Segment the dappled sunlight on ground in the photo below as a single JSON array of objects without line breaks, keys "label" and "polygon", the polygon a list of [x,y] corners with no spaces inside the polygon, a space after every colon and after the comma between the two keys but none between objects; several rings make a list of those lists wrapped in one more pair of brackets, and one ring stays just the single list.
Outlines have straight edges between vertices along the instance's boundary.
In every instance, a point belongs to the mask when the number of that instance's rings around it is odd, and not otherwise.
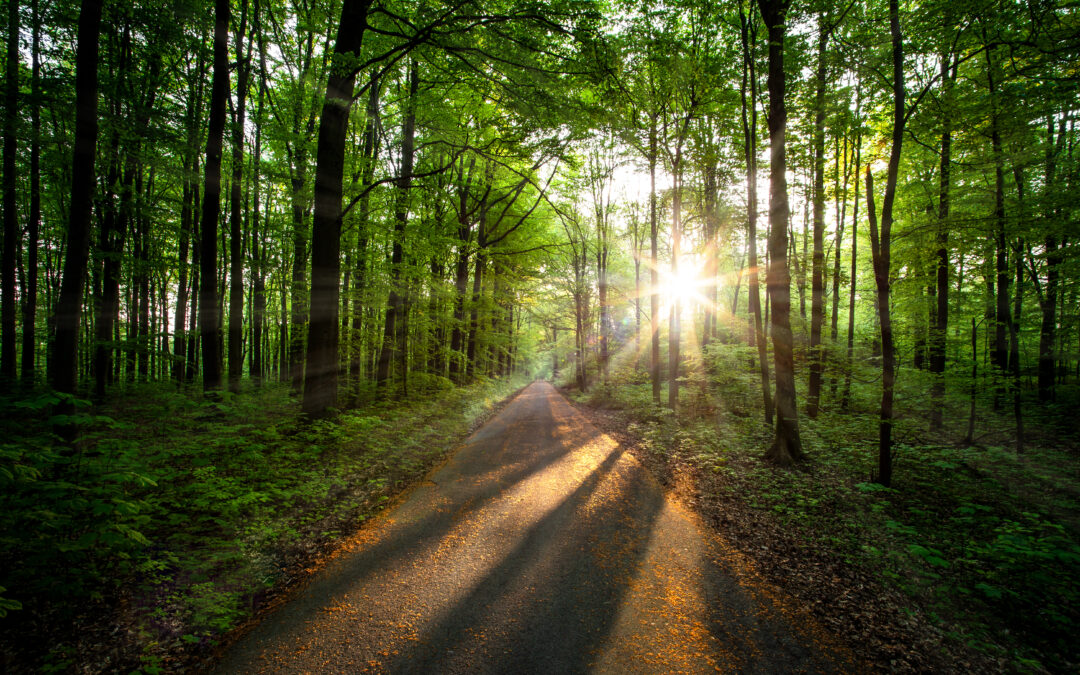
[{"label": "dappled sunlight on ground", "polygon": [[834,670],[838,669],[781,620],[776,610],[722,569],[720,549],[685,510],[668,500],[646,469],[609,437],[590,425],[547,383],[536,383],[461,447],[457,453],[396,508],[364,529],[304,590],[225,653],[217,672],[673,672]]}]

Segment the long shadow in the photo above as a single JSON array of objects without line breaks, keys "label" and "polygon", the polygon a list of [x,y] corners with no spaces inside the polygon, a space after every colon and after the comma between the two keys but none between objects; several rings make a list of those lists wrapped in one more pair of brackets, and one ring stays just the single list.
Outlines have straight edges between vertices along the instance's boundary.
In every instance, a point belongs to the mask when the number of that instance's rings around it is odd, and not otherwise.
[{"label": "long shadow", "polygon": [[511,552],[433,625],[426,629],[417,641],[410,642],[386,668],[389,673],[512,672],[575,673],[589,670],[617,619],[623,600],[647,551],[651,530],[664,504],[663,495],[639,463],[620,460],[625,451],[618,447],[562,502],[527,531]]},{"label": "long shadow", "polygon": [[[435,487],[425,485],[418,488],[394,511],[394,522],[379,524],[379,539],[355,552],[346,553],[318,573],[301,591],[230,648],[213,668],[223,673],[230,663],[243,663],[245,659],[258,653],[263,645],[276,642],[317,615],[332,599],[442,539],[460,522],[517,484],[550,467],[568,455],[603,435],[593,427],[560,428],[551,410],[550,400],[545,395],[526,391],[467,441],[449,462],[432,476]],[[513,408],[528,406],[524,411],[517,411],[517,420],[508,424],[507,419]],[[510,446],[510,438],[519,441]]]}]

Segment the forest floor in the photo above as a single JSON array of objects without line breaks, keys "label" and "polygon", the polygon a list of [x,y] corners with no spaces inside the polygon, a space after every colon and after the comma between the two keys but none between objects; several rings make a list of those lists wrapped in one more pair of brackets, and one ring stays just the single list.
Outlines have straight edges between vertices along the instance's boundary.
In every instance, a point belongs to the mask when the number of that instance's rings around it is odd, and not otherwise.
[{"label": "forest floor", "polygon": [[764,581],[727,542],[666,496],[651,474],[618,443],[592,425],[548,383],[536,381],[465,442],[435,473],[345,542],[312,579],[225,651],[214,672],[231,674],[252,672],[539,673],[853,672],[866,669],[804,610]]},{"label": "forest floor", "polygon": [[[829,630],[842,637],[859,659],[887,672],[1076,672],[1078,649],[1072,637],[1078,619],[1080,458],[1069,431],[1044,422],[1030,437],[1026,453],[1018,456],[1010,446],[1006,422],[979,406],[978,445],[959,444],[951,432],[926,433],[926,418],[917,407],[920,385],[910,373],[898,396],[906,408],[897,421],[897,474],[891,490],[870,480],[876,446],[872,388],[855,388],[849,411],[836,410],[811,421],[800,415],[807,460],[789,470],[770,467],[761,458],[772,437],[754,404],[755,374],[745,368],[747,354],[719,346],[709,357],[714,367],[707,386],[701,376],[686,379],[679,414],[652,404],[647,374],[624,366],[612,374],[611,385],[584,393],[567,389],[568,398],[597,426],[617,440],[655,474],[671,496],[696,512],[768,581],[792,596]],[[964,427],[967,415],[950,409],[945,416],[950,427]],[[961,411],[968,407],[965,400],[951,402]]]},{"label": "forest floor", "polygon": [[9,603],[6,618],[0,613],[0,673],[188,672],[199,669],[223,636],[307,578],[322,558],[441,461],[528,380],[485,380],[463,388],[414,381],[414,394],[406,401],[366,399],[329,421],[304,422],[286,386],[278,384],[211,399],[167,385],[130,385],[101,405],[79,404],[75,419],[80,439],[72,449],[50,433],[51,394],[15,393],[0,401],[0,582],[0,604]]}]

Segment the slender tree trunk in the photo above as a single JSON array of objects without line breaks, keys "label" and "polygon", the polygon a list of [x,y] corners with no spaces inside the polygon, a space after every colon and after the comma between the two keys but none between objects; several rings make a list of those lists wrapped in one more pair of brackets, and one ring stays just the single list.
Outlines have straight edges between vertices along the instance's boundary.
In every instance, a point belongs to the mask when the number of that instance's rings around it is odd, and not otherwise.
[{"label": "slender tree trunk", "polygon": [[824,282],[825,266],[824,243],[825,215],[824,164],[825,128],[825,90],[827,82],[826,55],[828,32],[824,15],[819,16],[816,76],[815,116],[813,144],[814,162],[813,193],[813,235],[811,292],[810,371],[807,410],[808,417],[815,419],[819,411],[824,365],[824,356],[821,336],[825,313]]},{"label": "slender tree trunk", "polygon": [[244,54],[244,36],[246,28],[248,5],[247,0],[241,0],[239,24],[234,36],[235,40],[234,47],[237,60],[237,80],[235,110],[232,133],[232,179],[230,188],[230,260],[228,346],[228,388],[234,393],[239,392],[243,368],[243,313],[244,295],[243,291],[242,216],[242,185],[243,177],[246,103],[251,50],[249,45],[247,58]]},{"label": "slender tree trunk", "polygon": [[303,412],[312,417],[321,417],[336,403],[338,383],[338,325],[342,181],[347,130],[356,74],[349,63],[359,54],[366,27],[370,0],[345,0],[343,7],[319,125],[316,164],[314,212],[312,231],[312,276],[310,308],[311,314],[306,354],[307,364],[304,380]]},{"label": "slender tree trunk", "polygon": [[[185,381],[193,383],[199,370],[199,356],[201,348],[198,330],[198,291],[201,287],[200,282],[201,247],[201,223],[198,218],[201,213],[201,202],[198,182],[193,179],[192,184],[193,220],[191,230],[191,251],[190,268],[191,272],[190,293],[190,304],[188,326],[188,331],[186,336]],[[197,177],[200,172],[200,156],[196,150],[193,154],[192,176]]]},{"label": "slender tree trunk", "polygon": [[199,328],[202,350],[203,387],[206,392],[221,389],[222,357],[220,349],[221,311],[217,286],[218,258],[218,219],[220,214],[221,168],[227,99],[229,95],[228,56],[228,33],[231,5],[230,0],[215,0],[215,20],[213,70],[209,116],[201,223],[201,234],[199,303]]},{"label": "slender tree trunk", "polygon": [[[1016,428],[1016,441],[1015,450],[1019,454],[1024,452],[1025,436],[1021,392],[1021,377],[1019,346],[1019,325],[1022,309],[1024,264],[1020,252],[1024,247],[1022,240],[1018,242],[1015,257],[1015,282],[1014,301],[1010,331],[1010,356],[1009,363],[1012,380],[1011,384],[1012,392],[1014,417]],[[1022,193],[1022,180],[1018,175],[1018,188],[1021,192],[1021,205],[1023,200]]]},{"label": "slender tree trunk", "polygon": [[758,0],[759,9],[768,31],[769,51],[767,84],[769,92],[768,126],[770,137],[770,227],[768,240],[769,262],[766,281],[771,309],[771,323],[774,352],[774,370],[776,381],[776,431],[774,441],[766,454],[766,459],[779,465],[788,465],[802,458],[803,454],[799,429],[794,376],[793,337],[790,323],[791,287],[787,259],[788,239],[787,224],[789,213],[787,182],[786,141],[787,115],[785,101],[784,42],[789,0]]},{"label": "slender tree trunk", "polygon": [[995,171],[994,212],[997,280],[996,295],[995,345],[992,355],[992,362],[1002,370],[1008,370],[1008,331],[1011,323],[1008,288],[1010,281],[1010,271],[1008,263],[1008,246],[1006,234],[1004,159],[1000,129],[1000,115],[997,102],[997,65],[993,56],[993,47],[985,50],[987,65],[987,72],[991,109],[991,140]]},{"label": "slender tree trunk", "polygon": [[16,375],[17,339],[16,332],[16,264],[19,234],[16,205],[16,189],[17,185],[16,168],[19,76],[20,59],[19,46],[19,0],[8,0],[8,27],[4,94],[5,102],[3,129],[3,214],[2,289],[0,296],[0,376],[14,382]]},{"label": "slender tree trunk", "polygon": [[[252,174],[253,198],[250,259],[251,263],[252,313],[251,348],[251,376],[256,386],[261,386],[266,369],[263,345],[267,301],[265,291],[266,245],[260,236],[260,195],[262,140],[262,127],[264,115],[264,102],[267,82],[265,43],[262,36],[259,0],[254,0],[253,35],[259,37],[259,88],[255,124],[256,130]],[[268,192],[267,207],[271,200]]]},{"label": "slender tree trunk", "polygon": [[33,383],[36,372],[36,312],[37,306],[39,261],[38,257],[39,233],[41,220],[40,177],[40,105],[41,101],[40,82],[40,41],[41,17],[39,11],[39,0],[31,0],[32,25],[31,70],[31,102],[30,208],[28,225],[26,282],[23,303],[23,331],[21,377],[26,383]]},{"label": "slender tree trunk", "polygon": [[892,146],[888,167],[886,187],[881,214],[881,228],[879,234],[874,204],[873,177],[868,165],[867,172],[867,202],[878,303],[882,351],[882,393],[880,413],[877,481],[886,486],[891,485],[892,467],[891,445],[895,375],[895,354],[890,301],[891,231],[893,220],[893,208],[906,118],[902,39],[899,22],[898,0],[890,0],[889,4],[893,70],[893,115]]},{"label": "slender tree trunk", "polygon": [[[668,407],[675,411],[678,406],[681,328],[681,299],[677,294],[671,301],[668,348],[669,361],[668,374]],[[672,219],[672,248],[671,271],[672,279],[679,279],[679,265],[681,253],[681,169],[681,139],[678,139],[673,166]]]},{"label": "slender tree trunk", "polygon": [[661,401],[660,347],[659,288],[657,195],[656,190],[656,174],[658,150],[657,125],[655,115],[650,118],[649,137],[649,151],[650,193],[649,201],[650,215],[650,282],[651,286],[650,303],[650,331],[651,335],[650,372],[654,405],[659,406]]},{"label": "slender tree trunk", "polygon": [[[409,96],[403,122],[401,154],[401,174],[396,180],[397,193],[395,207],[395,224],[392,237],[391,282],[384,328],[384,338],[379,357],[376,379],[377,387],[386,395],[390,379],[392,364],[404,357],[406,348],[405,335],[397,323],[405,321],[404,310],[404,299],[406,292],[402,280],[403,248],[408,217],[409,198],[412,180],[414,156],[416,101],[419,84],[418,65],[414,58],[410,64],[409,75]],[[406,388],[406,374],[402,368],[402,389]]]},{"label": "slender tree trunk", "polygon": [[[1060,265],[1062,261],[1062,257],[1057,236],[1051,232],[1046,235],[1044,241],[1046,260],[1046,283],[1044,296],[1039,303],[1042,316],[1040,331],[1038,373],[1038,397],[1041,402],[1052,401],[1055,397],[1055,346],[1057,339],[1057,320],[1056,313],[1059,296]],[[1045,173],[1046,191],[1057,190],[1056,179],[1056,159],[1064,151],[1066,134],[1064,118],[1060,123],[1056,143],[1054,137],[1054,119],[1050,116],[1047,127],[1048,134]],[[1047,215],[1056,220],[1061,213],[1052,212]]]},{"label": "slender tree trunk", "polygon": [[73,172],[67,242],[63,276],[55,316],[55,335],[50,363],[52,385],[58,391],[74,394],[77,386],[78,340],[84,285],[88,263],[98,127],[97,111],[98,97],[98,47],[102,8],[102,0],[83,0],[79,16],[75,70],[75,141],[72,164],[80,170]]},{"label": "slender tree trunk", "polygon": [[754,341],[757,348],[765,424],[773,425],[773,400],[770,383],[766,338],[764,333],[760,292],[760,272],[757,247],[758,191],[757,180],[757,76],[752,50],[757,38],[757,24],[753,16],[748,18],[740,1],[740,22],[743,53],[743,65],[741,95],[741,113],[744,141],[744,157],[747,167],[747,225],[749,274],[748,285],[748,306],[753,316],[754,330]]},{"label": "slender tree trunk", "polygon": [[[948,245],[949,241],[949,225],[952,130],[951,119],[952,110],[947,109],[942,117],[943,121],[939,175],[939,194],[936,263],[934,322],[930,332],[930,370],[934,378],[931,390],[931,430],[942,429],[945,388],[944,375],[946,360],[946,337],[948,325],[949,270],[950,258]],[[950,66],[950,57],[947,53],[942,55],[941,72],[944,101],[951,102],[952,85],[955,79],[956,65]]]},{"label": "slender tree trunk", "polygon": [[[841,409],[845,411],[849,409],[851,398],[851,387],[854,365],[854,345],[855,311],[857,288],[858,230],[859,204],[859,188],[858,171],[861,164],[861,149],[862,135],[861,130],[856,132],[854,159],[854,178],[853,213],[851,236],[852,242],[849,288],[847,327],[846,362],[845,385],[842,400]],[[861,102],[861,89],[857,84],[857,97],[855,126],[861,128],[860,114]]]}]

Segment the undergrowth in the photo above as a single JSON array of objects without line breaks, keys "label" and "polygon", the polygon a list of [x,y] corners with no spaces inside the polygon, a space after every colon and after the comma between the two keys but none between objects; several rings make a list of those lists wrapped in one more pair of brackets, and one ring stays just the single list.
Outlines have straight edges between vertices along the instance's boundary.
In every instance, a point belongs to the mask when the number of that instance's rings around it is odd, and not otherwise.
[{"label": "undergrowth", "polygon": [[[1014,452],[1009,416],[993,412],[990,389],[981,390],[977,408],[976,444],[962,443],[968,420],[968,387],[956,386],[947,406],[945,430],[931,433],[928,429],[926,374],[905,370],[898,382],[893,485],[887,489],[871,479],[876,460],[878,383],[871,363],[859,368],[845,409],[843,376],[825,386],[823,412],[814,421],[799,413],[806,460],[788,471],[769,466],[762,459],[773,433],[764,423],[759,382],[750,351],[741,345],[713,343],[704,356],[705,370],[683,380],[679,413],[654,405],[647,373],[630,363],[613,373],[608,384],[578,397],[591,405],[619,409],[630,433],[646,451],[719,478],[716,489],[773,519],[777,526],[795,535],[807,551],[822,552],[859,568],[906,595],[949,638],[980,650],[1010,670],[1067,672],[1076,669],[1080,655],[1074,635],[1080,626],[1080,465],[1074,431],[1059,417],[1068,407],[1029,412],[1029,441],[1022,455]],[[800,405],[804,404],[805,382],[799,382]]]},{"label": "undergrowth", "polygon": [[[343,412],[331,421],[304,422],[284,387],[276,386],[210,399],[164,386],[145,386],[124,392],[101,407],[73,399],[75,414],[61,420],[50,413],[60,397],[48,391],[4,400],[0,434],[0,651],[5,670],[104,671],[138,668],[147,673],[183,667],[183,653],[205,653],[217,638],[251,614],[292,569],[357,526],[446,455],[480,417],[525,382],[500,379],[461,388],[444,388],[407,401],[377,402]],[[60,421],[77,428],[77,441],[68,445],[51,432]]]}]

